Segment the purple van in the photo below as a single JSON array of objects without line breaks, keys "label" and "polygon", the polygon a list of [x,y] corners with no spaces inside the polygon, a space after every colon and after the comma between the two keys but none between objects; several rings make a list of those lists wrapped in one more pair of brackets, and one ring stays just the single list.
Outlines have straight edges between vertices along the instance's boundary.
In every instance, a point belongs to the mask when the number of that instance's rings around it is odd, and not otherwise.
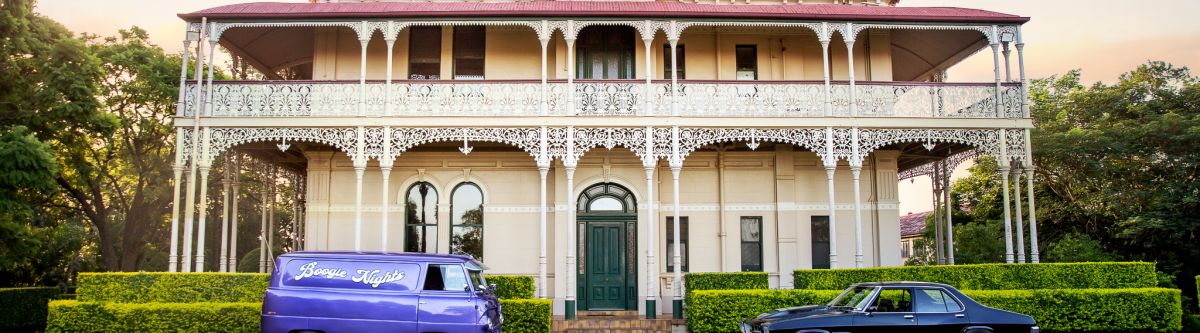
[{"label": "purple van", "polygon": [[278,259],[263,301],[261,331],[265,333],[403,332],[433,333],[472,332],[499,332],[502,321],[499,302],[493,294],[494,286],[489,287],[484,279],[480,263],[466,256],[398,253],[334,252],[302,252],[283,253]]}]

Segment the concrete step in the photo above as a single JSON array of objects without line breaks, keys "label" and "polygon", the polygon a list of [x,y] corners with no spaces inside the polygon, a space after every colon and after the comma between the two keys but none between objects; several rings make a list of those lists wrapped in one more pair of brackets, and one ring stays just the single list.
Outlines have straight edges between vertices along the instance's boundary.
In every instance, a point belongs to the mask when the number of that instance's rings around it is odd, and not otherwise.
[{"label": "concrete step", "polygon": [[577,318],[584,319],[642,319],[643,315],[637,311],[621,310],[590,310],[588,311],[580,311],[576,312]]},{"label": "concrete step", "polygon": [[588,313],[585,317],[582,310],[574,320],[567,320],[561,317],[556,317],[552,324],[552,332],[577,333],[668,333],[672,331],[672,324],[679,324],[678,321],[667,318],[651,319],[636,317],[628,318],[629,314],[624,311],[614,311],[618,313]]}]

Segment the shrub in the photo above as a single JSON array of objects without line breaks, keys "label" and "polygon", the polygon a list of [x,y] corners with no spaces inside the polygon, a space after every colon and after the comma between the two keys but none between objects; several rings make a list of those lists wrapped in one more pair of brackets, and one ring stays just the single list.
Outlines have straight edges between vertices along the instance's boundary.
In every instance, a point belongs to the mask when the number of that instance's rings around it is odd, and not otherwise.
[{"label": "shrub", "polygon": [[255,273],[141,273],[80,273],[78,277],[77,297],[79,301],[86,302],[153,303],[243,302],[260,302],[268,284],[268,275]]},{"label": "shrub", "polygon": [[47,332],[259,332],[261,303],[129,303],[83,302],[71,300],[60,300],[49,303],[49,315],[47,319]]},{"label": "shrub", "polygon": [[944,283],[966,290],[1064,289],[1091,288],[1149,288],[1157,286],[1157,281],[1154,264],[1141,262],[1106,263],[1007,264],[993,264],[938,266],[919,266],[853,269],[813,270],[798,270],[794,272],[795,289],[839,290],[860,282],[889,281],[922,281]]},{"label": "shrub", "polygon": [[982,304],[996,308],[1030,315],[1037,320],[1038,324],[1044,331],[1061,332],[1092,331],[1137,331],[1170,332],[1180,330],[1182,314],[1179,289],[1140,288],[1136,289],[1068,289],[1046,290],[984,290],[964,291],[968,296]]},{"label": "shrub", "polygon": [[490,284],[495,284],[497,287],[496,292],[496,296],[501,299],[533,299],[535,290],[534,279],[532,276],[522,276],[488,275],[485,280]]},{"label": "shrub", "polygon": [[513,300],[503,299],[500,301],[502,313],[504,320],[502,327],[502,332],[519,333],[534,332],[541,333],[550,331],[552,319],[552,301],[548,299],[525,299]]},{"label": "shrub", "polygon": [[841,293],[841,290],[699,290],[690,292],[690,296],[687,300],[688,318],[687,323],[689,331],[694,333],[717,332],[739,332],[738,324],[742,319],[755,316],[773,309],[797,306],[827,303]]},{"label": "shrub", "polygon": [[61,289],[53,287],[32,287],[28,288],[6,288],[0,289],[0,332],[28,332],[41,331],[46,326],[47,305],[49,301],[60,297]]},{"label": "shrub", "polygon": [[703,290],[734,290],[757,289],[768,289],[768,274],[765,272],[710,272],[708,273],[689,273],[685,274],[684,285],[687,292]]}]

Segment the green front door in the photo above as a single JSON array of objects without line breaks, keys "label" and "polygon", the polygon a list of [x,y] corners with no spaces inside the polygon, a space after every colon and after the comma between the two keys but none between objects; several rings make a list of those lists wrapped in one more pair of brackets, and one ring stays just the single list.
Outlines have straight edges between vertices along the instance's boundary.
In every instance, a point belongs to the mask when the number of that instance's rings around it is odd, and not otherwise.
[{"label": "green front door", "polygon": [[626,234],[625,223],[616,221],[608,222],[594,221],[586,223],[587,227],[586,245],[587,257],[585,276],[586,308],[595,310],[608,309],[622,309],[626,308],[625,289],[626,285],[625,280],[626,261],[625,254]]}]

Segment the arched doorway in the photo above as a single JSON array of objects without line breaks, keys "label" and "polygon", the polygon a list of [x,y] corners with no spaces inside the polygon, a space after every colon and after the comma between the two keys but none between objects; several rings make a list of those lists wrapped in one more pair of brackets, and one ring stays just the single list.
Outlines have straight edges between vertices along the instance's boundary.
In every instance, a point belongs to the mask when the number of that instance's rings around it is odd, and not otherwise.
[{"label": "arched doorway", "polygon": [[580,310],[637,310],[637,227],[637,208],[636,201],[631,191],[615,183],[599,183],[586,188],[578,198],[577,226],[579,238],[577,251],[578,261],[577,273],[579,306]]}]

